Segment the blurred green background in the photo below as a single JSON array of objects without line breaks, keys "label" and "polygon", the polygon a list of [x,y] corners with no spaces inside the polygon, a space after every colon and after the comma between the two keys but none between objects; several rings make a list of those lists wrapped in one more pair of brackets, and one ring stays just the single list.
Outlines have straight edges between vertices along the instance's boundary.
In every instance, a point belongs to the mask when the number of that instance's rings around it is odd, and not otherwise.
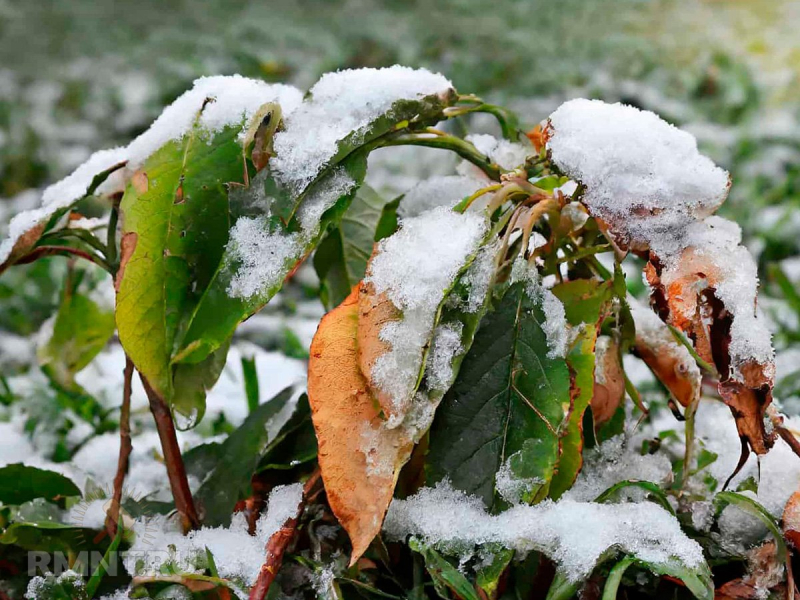
[{"label": "blurred green background", "polygon": [[[791,405],[800,388],[800,297],[795,286],[800,279],[800,78],[800,3],[783,0],[534,0],[481,2],[477,0],[330,1],[150,0],[127,2],[88,0],[0,0],[0,223],[4,223],[17,211],[37,204],[40,188],[66,174],[94,150],[128,142],[199,75],[238,73],[308,88],[323,72],[337,68],[402,64],[427,67],[450,76],[460,92],[472,92],[515,109],[525,124],[534,125],[568,97],[584,96],[624,102],[653,110],[696,135],[703,150],[732,173],[734,186],[722,214],[739,222],[761,268],[763,295],[760,305],[773,324],[779,355],[778,398]],[[20,335],[35,331],[49,310],[50,283],[18,285],[23,272],[0,280],[0,326]]]}]

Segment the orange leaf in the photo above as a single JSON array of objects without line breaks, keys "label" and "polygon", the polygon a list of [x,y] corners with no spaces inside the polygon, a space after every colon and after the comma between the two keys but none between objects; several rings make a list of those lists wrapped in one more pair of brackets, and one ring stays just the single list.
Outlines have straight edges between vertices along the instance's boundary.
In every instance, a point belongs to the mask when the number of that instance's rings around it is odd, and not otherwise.
[{"label": "orange leaf", "polygon": [[595,371],[595,382],[591,402],[592,414],[596,426],[602,425],[612,418],[619,406],[624,396],[625,390],[624,376],[620,356],[618,344],[608,336],[599,336],[596,347],[597,364]]},{"label": "orange leaf", "polygon": [[323,317],[311,345],[308,374],[308,392],[319,448],[318,458],[329,503],[337,518],[348,533],[353,547],[351,566],[363,554],[380,529],[394,489],[400,467],[409,457],[413,443],[401,429],[387,429],[359,364],[357,337],[359,326],[359,294],[357,285],[342,304]]},{"label": "orange leaf", "polygon": [[358,326],[357,330],[358,346],[358,359],[361,371],[370,385],[384,415],[390,418],[406,412],[408,406],[398,407],[390,395],[382,391],[380,387],[374,384],[373,369],[378,358],[387,352],[391,350],[391,346],[380,338],[379,334],[384,325],[389,322],[399,320],[402,315],[386,294],[376,295],[372,284],[362,282],[358,288]]}]

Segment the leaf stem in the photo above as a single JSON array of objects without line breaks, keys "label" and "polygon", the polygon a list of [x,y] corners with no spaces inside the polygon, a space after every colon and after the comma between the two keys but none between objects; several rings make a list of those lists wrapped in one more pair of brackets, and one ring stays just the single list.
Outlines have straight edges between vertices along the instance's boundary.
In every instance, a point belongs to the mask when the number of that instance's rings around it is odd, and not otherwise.
[{"label": "leaf stem", "polygon": [[116,238],[119,213],[119,209],[121,198],[116,198],[114,199],[109,219],[106,243],[106,258],[109,264],[114,266],[116,272],[117,264],[117,245]]},{"label": "leaf stem", "polygon": [[18,261],[17,264],[28,264],[46,256],[64,254],[76,256],[82,258],[99,266],[108,272],[113,274],[112,268],[103,258],[85,250],[69,246],[48,245],[44,246],[39,246]]},{"label": "leaf stem", "polygon": [[293,539],[298,526],[298,522],[311,491],[321,477],[319,467],[317,467],[305,484],[302,498],[297,508],[296,514],[285,521],[279,530],[269,538],[266,548],[266,559],[259,572],[256,582],[250,591],[249,600],[264,600],[281,566],[286,548]]},{"label": "leaf stem", "polygon": [[151,386],[144,376],[139,375],[149,400],[150,409],[155,421],[166,465],[168,477],[176,508],[182,517],[184,529],[188,531],[197,528],[200,524],[188,483],[187,476],[170,409],[165,402]]},{"label": "leaf stem", "polygon": [[129,468],[129,458],[132,451],[132,444],[130,430],[130,409],[132,385],[133,364],[130,358],[126,353],[126,362],[124,370],[123,397],[119,421],[120,441],[120,446],[117,469],[113,485],[113,492],[111,510],[108,512],[105,525],[110,536],[116,536],[117,532],[124,481]]},{"label": "leaf stem", "polygon": [[407,145],[414,145],[451,150],[466,160],[474,164],[479,168],[490,178],[496,181],[500,180],[501,171],[499,166],[491,162],[489,158],[479,152],[474,145],[458,137],[447,134],[439,134],[431,132],[423,132],[421,133],[407,133],[394,137],[389,137],[377,140],[380,147]]}]

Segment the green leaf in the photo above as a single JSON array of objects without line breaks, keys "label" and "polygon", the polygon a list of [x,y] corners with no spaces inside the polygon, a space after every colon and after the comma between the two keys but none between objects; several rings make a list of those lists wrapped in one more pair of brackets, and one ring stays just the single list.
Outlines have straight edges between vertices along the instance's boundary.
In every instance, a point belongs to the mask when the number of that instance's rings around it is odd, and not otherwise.
[{"label": "green leaf", "polygon": [[242,356],[241,362],[245,391],[248,407],[248,412],[251,412],[257,408],[260,402],[258,374],[257,373],[255,356],[248,357]]},{"label": "green leaf", "polygon": [[435,588],[440,597],[446,600],[451,600],[448,590],[452,590],[461,600],[480,600],[473,586],[465,576],[448,561],[432,548],[411,537],[409,541],[409,546],[412,550],[421,554],[425,561],[426,568],[433,580]]},{"label": "green leaf", "polygon": [[128,184],[120,205],[123,218],[121,263],[117,281],[118,286],[116,316],[120,341],[138,369],[157,393],[183,411],[189,406],[192,414],[195,403],[175,398],[180,389],[174,387],[171,359],[191,316],[218,267],[228,238],[229,221],[227,187],[230,182],[242,181],[244,177],[242,150],[237,138],[242,126],[228,127],[211,136],[201,128],[198,114],[194,127],[183,139],[170,141],[152,155]]},{"label": "green leaf", "polygon": [[92,530],[50,521],[41,522],[16,522],[9,525],[0,537],[0,544],[15,545],[30,551],[41,551],[52,552],[59,551],[68,552],[90,547],[89,542],[95,534]]},{"label": "green leaf", "polygon": [[[522,282],[509,288],[496,310],[485,317],[455,382],[439,407],[430,438],[431,442],[426,468],[433,482],[449,477],[454,487],[482,498],[487,506],[498,508],[494,492],[495,474],[508,458],[533,444],[539,444],[536,467],[543,482],[531,494],[539,497],[546,492],[550,475],[558,457],[558,436],[556,432],[565,416],[565,407],[569,406],[569,372],[565,359],[548,357],[547,337],[541,326],[545,319],[542,307],[526,295]],[[530,463],[523,461],[527,476]]]},{"label": "green leaf", "polygon": [[595,361],[595,346],[601,322],[607,310],[612,297],[613,290],[610,283],[586,279],[580,279],[559,284],[553,288],[553,293],[564,305],[569,324],[580,328],[568,352],[567,361],[570,370],[571,406],[568,422],[561,441],[561,453],[556,474],[551,485],[550,494],[556,500],[572,486],[583,464],[584,434],[583,430],[584,414],[592,398],[594,391]]},{"label": "green leaf", "polygon": [[[315,186],[323,186],[337,168],[344,168],[357,185],[351,192],[339,199],[335,206],[322,215],[319,231],[308,241],[300,254],[282,265],[282,272],[288,275],[301,259],[316,247],[327,230],[338,225],[356,190],[363,182],[366,172],[366,162],[369,151],[380,146],[385,136],[403,133],[409,128],[420,129],[438,122],[443,118],[445,108],[457,100],[453,92],[445,97],[434,95],[418,99],[396,101],[388,112],[338,142],[337,151],[317,178],[299,194],[292,194],[280,187],[265,168],[264,175],[250,193],[256,198],[270,198],[269,214],[273,217],[272,228],[283,227],[286,232],[296,232],[298,228],[296,213],[306,198],[315,192]],[[197,363],[230,338],[239,323],[262,308],[281,287],[282,282],[277,283],[253,297],[246,299],[230,297],[227,290],[235,269],[235,262],[223,259],[185,331],[188,331],[174,357],[176,363]]]},{"label": "green leaf", "polygon": [[378,227],[387,203],[378,193],[368,186],[363,186],[356,194],[337,227],[330,230],[315,251],[313,264],[321,283],[321,294],[324,304],[329,310],[340,304],[349,294],[352,288],[363,278],[376,238]]},{"label": "green leaf", "polygon": [[777,557],[780,562],[784,562],[787,560],[788,550],[778,522],[768,510],[755,500],[738,492],[723,491],[717,494],[714,498],[714,505],[716,509],[716,515],[718,518],[723,509],[728,505],[733,505],[747,513],[755,517],[765,525],[775,539]]},{"label": "green leaf", "polygon": [[307,396],[303,394],[299,399],[293,415],[281,430],[274,440],[270,440],[258,467],[259,472],[272,469],[279,470],[289,470],[301,464],[307,463],[315,459],[317,455],[317,440],[311,417],[311,411]]},{"label": "green leaf", "polygon": [[697,568],[691,568],[676,560],[672,559],[664,563],[653,563],[645,561],[633,555],[634,563],[649,570],[657,575],[668,576],[682,581],[693,595],[700,600],[714,600],[714,584],[711,571],[704,560]]},{"label": "green leaf", "polygon": [[609,573],[603,591],[602,600],[616,600],[619,587],[623,576],[628,567],[635,561],[632,557],[625,557],[616,563]]},{"label": "green leaf", "polygon": [[107,309],[101,306],[88,295],[69,288],[69,281],[53,324],[53,332],[46,344],[39,349],[38,354],[39,363],[45,373],[59,386],[71,392],[81,392],[74,380],[74,375],[88,365],[91,361],[105,346],[115,330],[114,313],[112,308]]},{"label": "green leaf", "polygon": [[643,489],[651,495],[651,499],[674,516],[676,516],[675,510],[669,502],[667,497],[663,490],[656,484],[648,481],[630,479],[619,482],[611,486],[597,497],[594,501],[598,503],[604,503],[613,499],[617,493],[628,487],[637,487]]},{"label": "green leaf", "polygon": [[56,472],[23,465],[18,463],[0,468],[0,502],[7,505],[18,505],[37,498],[44,498],[48,500],[73,496],[81,497],[81,491],[70,479]]},{"label": "green leaf", "polygon": [[86,587],[86,593],[89,598],[93,598],[99,586],[106,574],[108,570],[112,560],[119,561],[116,552],[124,535],[125,531],[121,524],[121,519],[116,534],[111,543],[108,547],[103,557],[88,581]]},{"label": "green leaf", "polygon": [[514,551],[500,546],[493,548],[488,545],[483,550],[494,553],[488,565],[484,566],[477,571],[476,585],[485,593],[488,598],[495,598],[497,594],[500,579],[514,557]]},{"label": "green leaf", "polygon": [[[203,295],[188,327],[182,346],[173,359],[174,363],[197,363],[229,340],[239,323],[262,308],[282,286],[283,278],[261,293],[247,299],[230,296],[228,289],[237,267],[234,260],[227,254],[221,262],[210,284]],[[355,188],[335,202],[334,206],[323,214],[319,230],[305,245],[301,252],[281,265],[284,276],[289,274],[305,255],[315,248],[327,228],[337,225],[356,192]],[[341,165],[358,186],[364,179],[366,172],[366,154],[356,153]],[[273,219],[271,233],[285,232],[289,236],[298,226],[294,221],[285,227]],[[329,180],[321,179],[315,184],[324,188]],[[251,188],[250,193],[258,196],[258,192]]]},{"label": "green leaf", "polygon": [[[247,493],[251,478],[269,442],[267,427],[269,422],[290,400],[294,392],[292,388],[287,388],[249,414],[242,425],[228,436],[223,443],[214,446],[212,452],[196,452],[195,456],[204,458],[208,469],[210,461],[214,463],[206,473],[195,499],[205,510],[204,524],[211,526],[220,526],[228,523],[236,502]],[[187,452],[187,472],[194,472],[195,468],[190,464],[190,456]]]}]

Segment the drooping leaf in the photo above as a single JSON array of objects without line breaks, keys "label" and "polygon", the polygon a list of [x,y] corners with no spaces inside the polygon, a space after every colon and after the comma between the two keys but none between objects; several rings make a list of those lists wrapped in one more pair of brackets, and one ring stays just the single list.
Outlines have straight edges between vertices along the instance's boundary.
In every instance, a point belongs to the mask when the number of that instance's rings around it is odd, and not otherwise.
[{"label": "drooping leaf", "polygon": [[701,373],[689,351],[675,338],[668,325],[659,319],[650,309],[631,299],[631,307],[636,326],[635,352],[648,366],[681,405],[687,407],[699,397],[701,382]]},{"label": "drooping leaf", "polygon": [[531,481],[531,495],[540,497],[547,491],[558,456],[558,430],[569,406],[569,371],[565,359],[549,357],[547,340],[542,324],[545,318],[541,306],[526,294],[522,283],[516,283],[509,288],[496,310],[485,317],[455,382],[440,406],[431,431],[431,443],[427,464],[431,483],[448,477],[456,488],[481,497],[488,506],[497,506],[495,495],[495,475],[503,464],[515,454],[524,451],[526,442],[539,441],[536,455],[541,477],[540,483],[526,473]]},{"label": "drooping leaf", "polygon": [[[121,202],[122,226],[121,261],[116,283],[117,291],[116,317],[120,340],[137,369],[159,395],[169,402],[175,398],[171,360],[186,324],[218,266],[228,239],[228,213],[227,184],[243,180],[245,174],[241,147],[237,140],[241,127],[227,127],[217,133],[209,134],[201,127],[199,113],[190,132],[179,140],[172,140],[156,151],[131,178]],[[186,402],[178,401],[183,410]]]},{"label": "drooping leaf", "polygon": [[81,497],[81,491],[70,479],[59,473],[17,463],[0,468],[0,502],[7,505],[18,505],[37,498],[51,500],[73,496]]},{"label": "drooping leaf", "polygon": [[51,521],[43,521],[41,522],[15,522],[10,524],[0,536],[0,544],[15,545],[30,551],[40,551],[53,552],[60,551],[66,553],[92,547],[89,543],[93,538],[95,534],[92,530],[72,525],[67,525]]},{"label": "drooping leaf", "polygon": [[570,407],[569,418],[560,441],[561,449],[557,472],[553,479],[550,490],[550,496],[557,498],[571,487],[583,463],[583,451],[584,441],[583,426],[584,414],[589,403],[594,400],[595,390],[595,347],[600,326],[608,311],[613,291],[610,283],[591,279],[580,279],[563,283],[554,287],[553,294],[563,302],[567,319],[571,326],[578,328],[578,332],[567,356],[567,361],[570,371]]},{"label": "drooping leaf", "polygon": [[340,304],[349,293],[353,286],[363,278],[366,271],[367,262],[372,253],[373,246],[379,233],[378,228],[387,202],[369,186],[362,186],[341,219],[338,227],[331,229],[316,249],[314,256],[314,266],[321,283],[321,296],[326,307],[330,309]]},{"label": "drooping leaf", "polygon": [[[718,388],[724,402],[731,408],[740,435],[747,443],[743,450],[751,449],[758,454],[765,454],[774,442],[774,435],[767,432],[764,425],[764,417],[767,406],[771,403],[774,372],[774,358],[763,356],[758,346],[763,343],[764,331],[738,329],[738,339],[734,339],[734,320],[745,318],[743,306],[752,301],[753,315],[756,307],[755,282],[753,286],[752,298],[741,298],[741,294],[750,294],[744,290],[738,292],[737,305],[726,305],[718,291],[737,275],[708,253],[690,246],[681,251],[677,264],[666,270],[654,255],[646,266],[645,273],[653,291],[651,295],[656,309],[665,321],[687,335],[694,343],[697,354],[706,362],[714,365],[720,376]],[[742,349],[754,344],[756,351],[747,350],[751,357],[732,356],[731,348],[738,345]],[[763,325],[754,318],[751,326],[763,329]],[[755,342],[742,338],[746,335],[756,338]],[[749,258],[746,250],[740,246],[741,251]]]},{"label": "drooping leaf", "polygon": [[[80,173],[77,172],[69,177],[92,177],[82,194],[71,188],[71,201],[65,204],[63,198],[57,198],[40,208],[21,213],[15,217],[26,223],[25,231],[17,232],[16,238],[8,240],[14,244],[8,249],[8,254],[3,256],[0,266],[0,275],[11,265],[21,262],[28,262],[34,258],[36,247],[43,236],[63,226],[62,217],[70,211],[80,201],[94,194],[99,187],[111,174],[124,166],[125,162],[118,159],[114,150],[97,153],[79,169]],[[11,230],[16,229],[12,223]],[[68,189],[72,186],[64,186]]]},{"label": "drooping leaf", "polygon": [[52,334],[46,344],[38,349],[38,358],[42,369],[60,386],[72,391],[77,391],[73,376],[82,369],[103,349],[114,332],[115,326],[113,309],[99,304],[89,295],[71,287],[70,282],[64,294],[53,324]]},{"label": "drooping leaf", "polygon": [[357,352],[358,308],[358,289],[357,285],[346,300],[322,319],[311,346],[309,365],[308,391],[319,448],[319,462],[330,506],[339,521],[348,533],[353,547],[351,562],[361,556],[378,532],[391,499],[399,468],[410,455],[413,444],[399,428],[391,429],[386,428],[370,392],[367,382],[359,367]]},{"label": "drooping leaf", "polygon": [[195,499],[205,512],[204,522],[208,525],[215,526],[227,524],[237,501],[247,493],[251,478],[269,442],[267,424],[291,400],[293,393],[292,388],[287,388],[269,401],[262,404],[248,415],[244,422],[221,443],[202,453],[196,448],[193,450],[195,458],[190,461],[187,454],[187,471],[192,472],[200,471],[191,464],[196,460],[202,460],[206,469],[212,467],[206,472],[200,487],[195,495]]}]

